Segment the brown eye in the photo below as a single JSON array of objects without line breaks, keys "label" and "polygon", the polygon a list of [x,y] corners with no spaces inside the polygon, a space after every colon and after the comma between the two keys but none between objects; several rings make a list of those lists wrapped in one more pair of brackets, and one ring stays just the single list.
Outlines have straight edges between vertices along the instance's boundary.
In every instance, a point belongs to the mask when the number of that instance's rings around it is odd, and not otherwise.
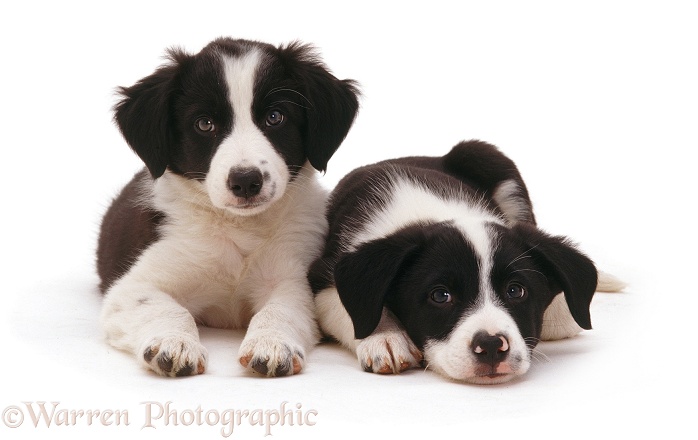
[{"label": "brown eye", "polygon": [[517,283],[510,283],[507,288],[506,294],[509,299],[519,300],[525,298],[527,293],[524,287]]},{"label": "brown eye", "polygon": [[282,123],[285,119],[284,115],[279,111],[277,110],[273,110],[268,113],[265,121],[267,126],[277,126]]},{"label": "brown eye", "polygon": [[212,132],[215,130],[215,126],[211,119],[207,117],[202,117],[198,119],[197,118],[195,125],[197,130],[201,132]]},{"label": "brown eye", "polygon": [[446,304],[452,302],[452,296],[448,290],[444,287],[435,287],[430,293],[430,299],[434,302],[438,304]]}]

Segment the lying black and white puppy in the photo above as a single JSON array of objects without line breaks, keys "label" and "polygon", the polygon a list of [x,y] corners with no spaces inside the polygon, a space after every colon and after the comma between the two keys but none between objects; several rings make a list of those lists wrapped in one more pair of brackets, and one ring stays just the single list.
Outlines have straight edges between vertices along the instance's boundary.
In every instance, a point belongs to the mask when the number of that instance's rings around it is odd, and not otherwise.
[{"label": "lying black and white puppy", "polygon": [[312,294],[307,278],[308,266],[320,255],[327,228],[325,216],[326,192],[316,180],[316,170],[323,170],[351,127],[359,105],[354,81],[334,78],[309,46],[298,43],[277,47],[257,42],[220,38],[193,56],[179,50],[169,50],[169,62],[131,87],[119,89],[122,98],[115,108],[115,119],[126,141],[147,166],[128,183],[103,217],[97,252],[97,265],[105,298],[101,320],[109,344],[135,354],[141,363],[163,376],[180,376],[204,373],[208,353],[199,340],[197,324],[221,328],[249,328],[238,352],[241,365],[268,376],[291,375],[302,370],[306,353],[319,339]]},{"label": "lying black and white puppy", "polygon": [[[426,361],[427,366],[450,378],[478,384],[500,383],[526,373],[531,363],[531,352],[545,331],[550,338],[562,338],[591,327],[589,307],[597,285],[597,272],[593,263],[564,237],[550,236],[537,228],[527,189],[514,163],[491,145],[474,140],[457,145],[445,157],[412,157],[385,161],[354,170],[341,181],[331,195],[328,210],[330,230],[323,256],[312,265],[309,277],[314,290],[321,329],[355,352],[365,371],[396,373]],[[559,302],[543,317],[556,296]]]}]

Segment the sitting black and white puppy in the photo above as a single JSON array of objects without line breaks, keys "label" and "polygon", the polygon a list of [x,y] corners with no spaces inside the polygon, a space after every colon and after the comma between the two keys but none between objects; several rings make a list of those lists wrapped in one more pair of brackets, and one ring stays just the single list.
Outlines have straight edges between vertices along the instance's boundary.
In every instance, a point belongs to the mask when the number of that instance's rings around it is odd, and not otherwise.
[{"label": "sitting black and white puppy", "polygon": [[121,99],[115,107],[115,119],[126,141],[147,166],[128,183],[103,217],[97,252],[97,265],[105,298],[101,319],[109,344],[135,354],[140,362],[163,376],[182,376],[204,373],[208,353],[199,340],[197,324],[221,328],[248,328],[239,352],[240,364],[269,377],[296,374],[303,368],[306,353],[319,339],[312,294],[307,278],[308,266],[320,255],[327,228],[325,214],[326,192],[316,180],[317,169],[322,171],[348,132],[358,108],[357,91],[354,81],[335,79],[309,46],[298,43],[277,47],[257,42],[221,38],[212,42],[194,56],[179,50],[169,50],[169,62],[131,87],[120,89]]},{"label": "sitting black and white puppy", "polygon": [[[593,263],[564,237],[551,236],[537,229],[527,189],[514,163],[491,145],[476,140],[457,145],[445,157],[413,157],[389,160],[357,169],[342,179],[330,197],[328,212],[330,231],[323,256],[314,263],[308,276],[314,290],[321,329],[356,353],[364,370],[380,373],[397,373],[421,363],[450,378],[478,384],[502,383],[526,372],[531,364],[531,352],[542,336],[562,338],[591,327],[589,307],[597,286],[597,272]],[[549,307],[556,297],[555,307]]]}]

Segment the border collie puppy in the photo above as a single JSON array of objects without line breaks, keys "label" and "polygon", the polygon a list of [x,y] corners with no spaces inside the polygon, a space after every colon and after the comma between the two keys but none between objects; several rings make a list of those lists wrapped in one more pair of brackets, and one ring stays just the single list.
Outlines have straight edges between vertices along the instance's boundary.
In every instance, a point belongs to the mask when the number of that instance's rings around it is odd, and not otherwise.
[{"label": "border collie puppy", "polygon": [[339,183],[330,197],[328,216],[330,230],[323,256],[312,265],[309,278],[316,297],[320,327],[356,354],[364,370],[374,373],[397,373],[426,361],[427,366],[449,378],[479,384],[502,383],[528,371],[531,361],[531,351],[542,337],[564,338],[591,327],[589,307],[597,286],[597,272],[593,263],[564,237],[551,236],[537,229],[527,189],[514,163],[491,145],[477,140],[459,144],[443,157],[412,157],[385,161],[354,170]]},{"label": "border collie puppy", "polygon": [[109,344],[134,354],[141,363],[162,376],[184,376],[204,373],[208,354],[199,339],[197,324],[221,328],[248,328],[239,352],[239,363],[268,377],[300,373],[307,352],[319,339],[312,294],[307,278],[308,266],[320,255],[327,228],[325,213],[326,193],[316,180],[316,170],[322,171],[348,132],[358,108],[356,83],[336,79],[308,46],[296,42],[279,48],[259,42],[223,38],[213,41],[195,56],[176,49],[169,51],[169,62],[132,86],[120,89],[121,99],[115,107],[115,119],[125,140],[147,166],[124,187],[103,218],[97,253],[97,267],[105,297],[101,319]]}]

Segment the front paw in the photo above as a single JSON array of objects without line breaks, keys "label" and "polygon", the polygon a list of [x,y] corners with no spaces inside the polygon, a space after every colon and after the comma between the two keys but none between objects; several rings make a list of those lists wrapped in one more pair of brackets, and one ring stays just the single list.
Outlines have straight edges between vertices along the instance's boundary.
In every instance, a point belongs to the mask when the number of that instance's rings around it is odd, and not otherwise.
[{"label": "front paw", "polygon": [[420,350],[416,347],[407,334],[401,331],[388,331],[374,334],[373,334],[362,340],[357,347],[356,351],[358,359],[364,371],[382,374],[397,374],[410,368],[420,366],[423,357]]},{"label": "front paw", "polygon": [[206,368],[207,350],[201,345],[199,341],[189,337],[172,336],[170,337],[155,338],[147,343],[141,351],[143,360],[148,367],[158,374],[163,376],[176,377],[187,376],[199,374],[203,374]]},{"label": "front paw", "polygon": [[279,335],[270,334],[251,337],[246,337],[242,344],[239,353],[239,360],[241,365],[267,377],[285,376],[300,373],[304,365],[305,361],[304,349],[299,345],[289,342]]}]

